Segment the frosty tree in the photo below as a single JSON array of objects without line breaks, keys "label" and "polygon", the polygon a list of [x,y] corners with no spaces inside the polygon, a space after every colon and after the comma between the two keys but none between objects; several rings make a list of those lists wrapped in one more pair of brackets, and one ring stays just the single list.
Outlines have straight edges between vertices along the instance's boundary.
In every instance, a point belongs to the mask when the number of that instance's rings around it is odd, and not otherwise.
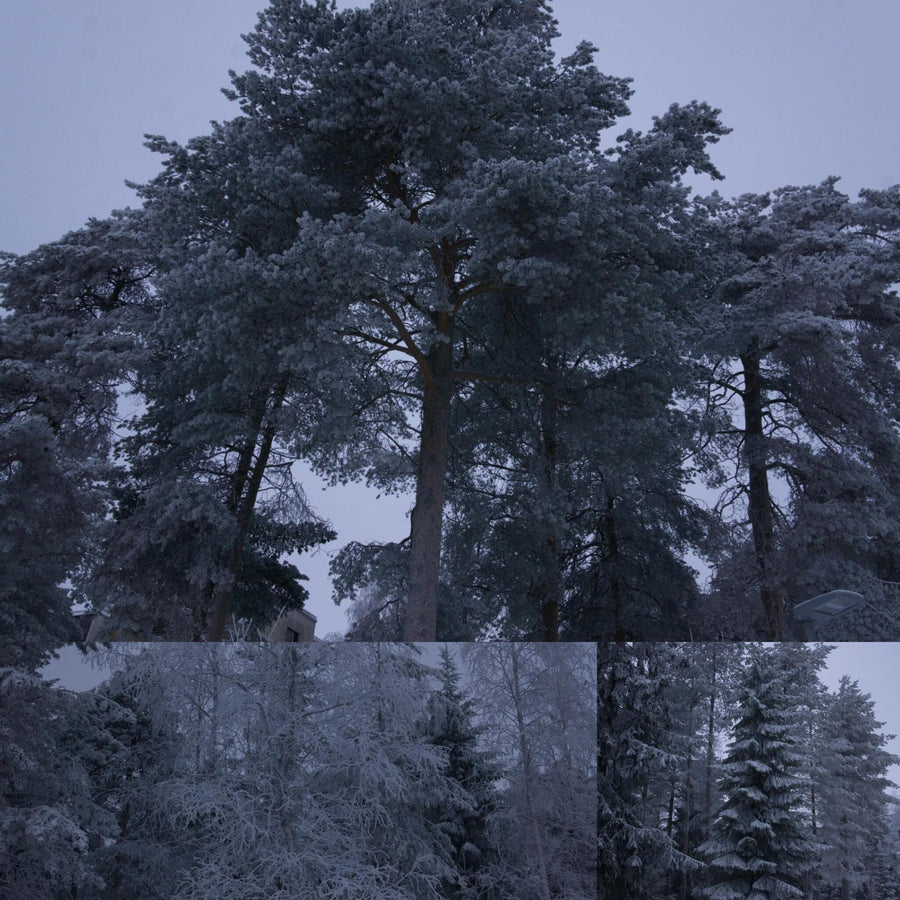
[{"label": "frosty tree", "polygon": [[[723,596],[758,603],[758,624],[750,635],[782,640],[790,636],[787,621],[790,598],[806,598],[838,586],[872,591],[881,579],[896,580],[896,521],[897,462],[900,450],[896,429],[898,389],[896,327],[900,314],[896,285],[900,258],[900,190],[864,191],[855,203],[837,189],[835,177],[819,185],[781,188],[770,195],[749,195],[730,202],[716,195],[696,202],[701,237],[714,249],[696,269],[701,288],[711,300],[701,315],[705,330],[694,346],[706,354],[710,403],[738,411],[727,414],[717,438],[721,463],[734,471],[719,501],[720,511],[741,510],[730,524],[737,532],[719,555],[718,578]],[[788,493],[788,509],[778,498]]]},{"label": "frosty tree", "polygon": [[490,896],[488,888],[479,884],[479,877],[497,853],[491,844],[491,818],[501,804],[497,786],[502,770],[483,747],[479,738],[480,730],[475,723],[476,705],[461,689],[459,672],[446,645],[441,650],[441,666],[439,672],[439,690],[433,692],[428,702],[427,738],[447,753],[447,775],[458,784],[458,793],[443,798],[430,814],[435,825],[452,847],[452,856],[457,880],[444,886],[444,896],[457,900]]},{"label": "frosty tree", "polygon": [[[378,0],[364,9],[340,9],[325,0],[272,0],[247,38],[251,69],[230,78],[239,114],[182,145],[154,134],[147,145],[163,158],[159,176],[136,188],[144,206],[111,216],[26,255],[3,257],[0,390],[0,630],[21,640],[63,639],[68,602],[83,599],[135,634],[222,641],[234,613],[261,625],[307,599],[302,574],[289,558],[333,536],[293,476],[301,460],[335,484],[356,478],[381,491],[416,493],[408,533],[345,546],[332,565],[335,600],[354,604],[352,637],[370,640],[785,638],[790,601],[840,585],[878,596],[900,581],[897,557],[900,442],[897,437],[900,190],[866,190],[853,202],[836,189],[836,180],[728,201],[718,195],[691,200],[687,173],[721,177],[708,151],[728,130],[706,102],[670,106],[644,133],[629,129],[604,146],[631,95],[628,79],[602,75],[587,42],[557,59],[555,22],[544,0]],[[690,495],[701,476],[721,495],[711,511]],[[711,591],[700,588],[689,552],[714,565]],[[857,637],[869,637],[884,625],[866,612],[856,617]]]},{"label": "frosty tree", "polygon": [[821,775],[820,838],[830,849],[823,855],[822,878],[832,891],[841,888],[843,898],[877,891],[880,859],[887,841],[888,798],[885,791],[892,784],[886,776],[887,769],[900,760],[884,748],[890,737],[878,732],[883,724],[876,720],[872,701],[849,676],[844,676],[835,695],[831,696],[819,734]]},{"label": "frosty tree", "polygon": [[470,690],[480,706],[480,721],[494,753],[512,762],[505,773],[504,808],[498,816],[500,865],[507,870],[508,890],[524,900],[552,900],[556,895],[579,900],[593,897],[596,883],[594,864],[596,813],[594,787],[596,780],[594,645],[578,644],[563,646],[512,643],[464,644],[463,657],[470,675]]},{"label": "frosty tree", "polygon": [[703,894],[713,900],[767,900],[803,896],[803,879],[816,862],[816,847],[810,838],[808,821],[801,810],[808,783],[805,743],[791,700],[790,681],[797,674],[779,666],[774,651],[753,645],[749,648],[745,671],[737,689],[737,719],[731,731],[731,741],[723,763],[720,787],[726,799],[713,824],[711,839],[700,848],[709,861],[713,883]]},{"label": "frosty tree", "polygon": [[[675,697],[677,680],[685,671],[677,672],[684,657],[667,644],[602,644],[598,654],[598,859],[601,896],[613,900],[660,897],[669,872],[690,863],[673,838],[674,786],[681,778],[683,744],[676,723],[679,713]],[[667,809],[668,817],[665,829],[658,826]],[[689,778],[690,762],[685,759],[685,776]]]},{"label": "frosty tree", "polygon": [[[622,145],[623,164],[610,168],[598,150],[600,132],[626,111],[627,83],[598,73],[587,43],[566,59],[555,61],[550,45],[557,31],[547,8],[540,2],[378,2],[369,9],[336,12],[323,3],[299,4],[277,1],[265,11],[249,41],[254,71],[232,78],[244,112],[301,150],[306,166],[340,198],[341,213],[324,222],[303,222],[309,239],[296,246],[295,265],[319,273],[321,294],[332,299],[336,321],[347,342],[368,351],[380,381],[421,420],[411,467],[396,434],[385,433],[377,458],[357,461],[371,477],[415,482],[416,502],[410,526],[404,639],[433,640],[436,632],[445,484],[454,400],[471,383],[541,382],[544,363],[517,366],[513,349],[502,344],[502,324],[515,310],[558,306],[576,324],[578,312],[564,310],[573,282],[582,312],[594,271],[604,268],[592,242],[610,223],[593,224],[597,216],[611,215],[630,250],[665,211],[644,205],[688,167],[709,170],[704,148],[723,131],[714,113],[702,104],[670,110],[648,137],[629,133]],[[541,589],[535,598],[549,640],[557,637],[560,593]],[[624,212],[605,210],[608,197],[621,197]]]},{"label": "frosty tree", "polygon": [[[447,659],[439,670],[425,664],[416,645],[365,643],[307,644],[165,643],[139,648],[101,650],[103,660],[117,670],[108,683],[79,695],[53,688],[38,677],[12,669],[0,669],[0,879],[6,896],[33,900],[86,894],[98,900],[221,900],[253,897],[337,900],[592,900],[595,893],[593,795],[593,666],[585,667],[588,648],[557,647],[529,659],[522,669],[523,719],[512,744],[493,745],[486,723],[495,721],[484,696],[461,686],[473,673],[457,652],[459,673]],[[540,892],[530,860],[538,823],[550,892]],[[506,694],[500,671],[480,673],[480,686]],[[527,774],[517,752],[528,749]]]},{"label": "frosty tree", "polygon": [[117,424],[117,390],[133,377],[138,358],[137,336],[152,308],[149,284],[155,268],[138,246],[131,216],[123,214],[95,222],[22,256],[0,256],[0,284],[4,311],[0,321],[0,564],[0,662],[33,663],[54,642],[74,639],[68,612],[70,601],[61,583],[87,568],[95,550],[94,529],[110,508],[114,469],[109,458]]}]

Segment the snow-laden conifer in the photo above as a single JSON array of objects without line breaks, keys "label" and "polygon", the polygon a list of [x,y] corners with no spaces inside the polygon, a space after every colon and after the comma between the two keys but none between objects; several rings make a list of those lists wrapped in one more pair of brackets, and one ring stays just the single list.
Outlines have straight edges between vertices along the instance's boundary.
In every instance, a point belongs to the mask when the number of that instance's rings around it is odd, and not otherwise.
[{"label": "snow-laden conifer", "polygon": [[860,690],[856,681],[845,675],[825,708],[822,725],[817,735],[820,776],[820,838],[828,847],[822,858],[821,874],[823,882],[835,891],[844,883],[853,893],[877,891],[879,869],[884,861],[884,848],[889,844],[887,832],[889,800],[886,790],[894,784],[885,776],[890,766],[897,764],[900,758],[884,749],[891,736],[880,733],[883,723],[877,722],[871,697]]},{"label": "snow-laden conifer", "polygon": [[811,838],[807,813],[804,806],[809,787],[807,746],[794,704],[791,683],[799,674],[780,664],[775,650],[751,645],[737,689],[735,718],[719,784],[725,800],[713,823],[711,839],[698,849],[709,862],[711,883],[703,893],[711,900],[778,900],[803,897],[804,878],[815,865],[817,849]]}]

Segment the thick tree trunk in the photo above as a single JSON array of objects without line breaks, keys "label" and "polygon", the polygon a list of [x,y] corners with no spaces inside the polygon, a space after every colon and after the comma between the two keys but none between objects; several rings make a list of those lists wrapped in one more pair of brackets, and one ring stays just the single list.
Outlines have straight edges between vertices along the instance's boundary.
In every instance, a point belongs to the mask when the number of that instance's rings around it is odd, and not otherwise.
[{"label": "thick tree trunk", "polygon": [[[251,416],[245,439],[241,442],[237,465],[230,479],[230,491],[226,501],[226,508],[236,517],[250,472],[265,417],[268,399],[268,389],[261,387],[255,391],[251,407]],[[216,583],[210,579],[204,588],[194,610],[192,640],[197,642],[202,641],[208,636],[209,616],[216,589]]]},{"label": "thick tree trunk", "polygon": [[435,641],[437,637],[437,599],[439,580],[443,509],[443,497],[449,438],[449,419],[453,374],[453,349],[451,324],[448,316],[443,315],[440,339],[428,354],[429,369],[426,373],[421,428],[419,467],[417,475],[416,500],[411,523],[408,598],[403,637],[405,641]]},{"label": "thick tree trunk", "polygon": [[242,443],[237,465],[231,479],[231,491],[227,501],[227,506],[230,512],[237,513],[252,466],[258,438],[263,428],[268,404],[268,389],[262,387],[255,392],[252,407],[252,414],[245,441]]},{"label": "thick tree trunk", "polygon": [[767,640],[784,640],[786,629],[784,610],[773,583],[774,543],[774,526],[768,478],[768,456],[763,424],[765,397],[759,357],[754,351],[740,357],[744,372],[744,385],[743,400],[745,419],[745,454],[748,470],[748,513],[752,532],[761,601],[764,616]]}]

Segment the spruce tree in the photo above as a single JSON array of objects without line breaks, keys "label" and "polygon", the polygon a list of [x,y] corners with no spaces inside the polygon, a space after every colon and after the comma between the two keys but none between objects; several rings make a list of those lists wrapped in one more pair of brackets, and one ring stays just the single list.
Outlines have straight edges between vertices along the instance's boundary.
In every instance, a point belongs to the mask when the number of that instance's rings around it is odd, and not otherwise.
[{"label": "spruce tree", "polygon": [[475,709],[473,701],[465,695],[460,686],[460,675],[447,645],[441,648],[441,664],[438,674],[440,688],[429,697],[426,736],[431,743],[444,749],[447,755],[446,775],[458,789],[431,811],[430,818],[450,847],[450,854],[456,874],[456,882],[443,884],[443,895],[454,900],[486,896],[479,886],[479,870],[496,854],[490,840],[488,818],[499,802],[495,782],[502,774],[489,755],[479,747],[479,729],[474,721]]},{"label": "spruce tree", "polygon": [[843,676],[838,689],[828,706],[819,738],[822,749],[822,839],[830,848],[823,858],[822,867],[823,880],[833,889],[852,890],[856,895],[866,884],[870,893],[884,863],[880,856],[887,841],[887,812],[889,800],[885,790],[892,784],[886,776],[887,769],[898,761],[898,757],[884,749],[890,737],[877,732],[883,723],[875,720],[873,701],[847,676]]},{"label": "spruce tree", "polygon": [[815,864],[816,851],[802,807],[807,788],[805,739],[793,705],[794,697],[791,684],[798,674],[784,665],[777,652],[755,645],[749,647],[744,673],[738,684],[736,721],[732,729],[730,745],[722,767],[720,787],[726,799],[713,824],[711,839],[699,848],[709,861],[713,882],[703,893],[711,900],[775,900],[803,896],[802,886],[807,873]]}]

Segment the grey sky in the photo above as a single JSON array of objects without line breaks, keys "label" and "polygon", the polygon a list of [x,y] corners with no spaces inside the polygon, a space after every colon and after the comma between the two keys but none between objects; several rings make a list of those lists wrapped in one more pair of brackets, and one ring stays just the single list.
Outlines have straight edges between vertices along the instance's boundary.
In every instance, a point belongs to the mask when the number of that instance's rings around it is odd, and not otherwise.
[{"label": "grey sky", "polygon": [[[608,74],[634,77],[633,127],[643,129],[673,101],[705,100],[723,109],[723,120],[735,130],[714,149],[714,160],[727,179],[717,188],[726,195],[763,191],[787,184],[816,183],[833,174],[843,176],[842,188],[853,196],[863,186],[879,188],[900,182],[900,113],[898,109],[900,6],[895,0],[760,0],[751,4],[728,0],[561,0],[553,6],[562,30],[559,51],[569,53],[581,38],[598,45],[597,65]],[[80,226],[90,216],[100,216],[135,202],[124,180],[145,181],[157,171],[157,159],[142,146],[143,133],[158,133],[182,142],[207,130],[209,119],[227,119],[237,111],[219,92],[228,83],[227,69],[245,69],[244,48],[238,34],[251,30],[263,0],[77,0],[15,0],[0,5],[0,82],[4,85],[0,123],[0,250],[22,253]],[[334,522],[341,539],[398,539],[404,535],[410,499],[376,500],[361,488],[326,491],[312,481],[306,485],[311,500]],[[345,628],[343,611],[333,608],[326,576],[327,558],[322,554],[300,564],[313,577],[310,609],[319,619],[318,634]],[[712,186],[705,180],[696,187],[704,193]]]}]

